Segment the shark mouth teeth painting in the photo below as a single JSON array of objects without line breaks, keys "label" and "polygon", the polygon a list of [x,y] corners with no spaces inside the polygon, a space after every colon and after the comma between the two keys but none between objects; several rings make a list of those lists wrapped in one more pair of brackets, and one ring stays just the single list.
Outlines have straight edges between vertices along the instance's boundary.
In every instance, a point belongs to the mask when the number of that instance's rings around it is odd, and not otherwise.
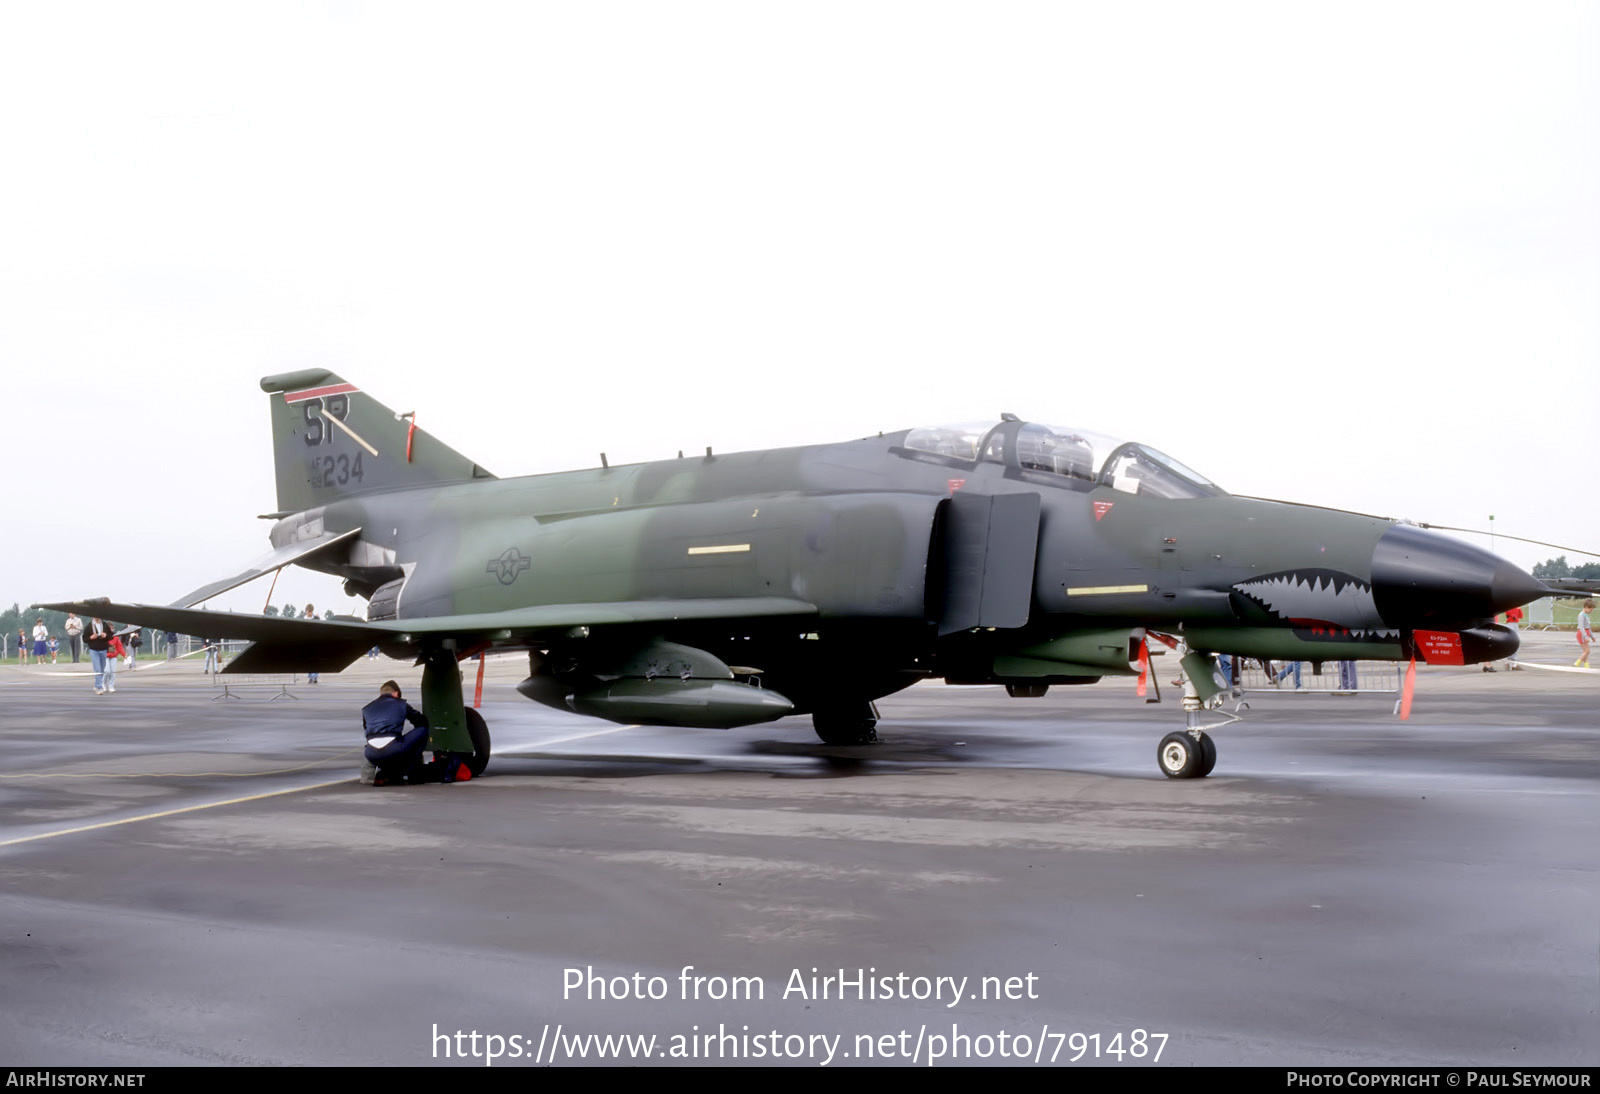
[{"label": "shark mouth teeth painting", "polygon": [[1330,569],[1302,569],[1269,575],[1234,584],[1237,592],[1291,625],[1297,637],[1310,640],[1396,641],[1400,631],[1385,625],[1375,606],[1370,584],[1351,575]]}]

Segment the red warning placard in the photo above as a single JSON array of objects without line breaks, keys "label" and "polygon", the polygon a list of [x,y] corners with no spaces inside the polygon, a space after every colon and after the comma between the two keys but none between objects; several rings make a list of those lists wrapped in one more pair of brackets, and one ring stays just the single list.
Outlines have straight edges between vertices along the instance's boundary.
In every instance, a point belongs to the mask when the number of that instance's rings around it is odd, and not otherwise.
[{"label": "red warning placard", "polygon": [[1113,506],[1115,502],[1105,501],[1094,501],[1093,506],[1096,521],[1099,522]]},{"label": "red warning placard", "polygon": [[1432,665],[1464,665],[1463,652],[1460,635],[1455,632],[1441,632],[1417,630],[1413,632],[1416,645],[1425,663]]}]

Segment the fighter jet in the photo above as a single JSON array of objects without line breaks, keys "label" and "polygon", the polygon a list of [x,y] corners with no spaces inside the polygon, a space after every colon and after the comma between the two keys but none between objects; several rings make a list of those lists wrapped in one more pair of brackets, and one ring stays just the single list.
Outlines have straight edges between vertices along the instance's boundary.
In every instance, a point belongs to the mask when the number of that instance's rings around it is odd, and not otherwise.
[{"label": "fighter jet", "polygon": [[[1213,654],[1319,662],[1359,659],[1469,664],[1506,658],[1518,641],[1494,616],[1551,591],[1497,555],[1404,522],[1236,495],[1151,446],[1005,416],[995,422],[910,429],[842,443],[690,457],[505,479],[498,478],[335,374],[310,370],[267,377],[278,499],[266,558],[165,606],[82,600],[46,606],[173,631],[251,640],[223,673],[339,671],[373,646],[423,665],[422,700],[434,750],[470,755],[472,774],[481,774],[492,750],[487,725],[464,701],[458,661],[482,651],[525,651],[529,662],[521,694],[553,707],[623,723],[729,728],[807,713],[823,743],[855,746],[876,740],[875,700],[922,680],[1003,685],[1016,698],[1148,671],[1152,639],[1181,650],[1186,724],[1159,742],[1158,766],[1169,778],[1203,777],[1215,764],[1216,709],[1227,696]],[[212,612],[193,605],[288,564],[343,577],[347,593],[367,599],[367,619],[310,620]]]}]

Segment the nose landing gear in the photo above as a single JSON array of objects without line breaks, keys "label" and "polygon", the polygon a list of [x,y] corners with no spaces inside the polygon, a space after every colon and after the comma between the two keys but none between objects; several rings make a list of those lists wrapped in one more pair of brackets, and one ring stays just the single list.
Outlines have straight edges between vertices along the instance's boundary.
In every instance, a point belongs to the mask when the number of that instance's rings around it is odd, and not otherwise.
[{"label": "nose landing gear", "polygon": [[1189,731],[1175,731],[1162,739],[1158,747],[1158,763],[1163,774],[1170,778],[1201,778],[1209,774],[1215,766],[1217,755],[1216,745],[1211,737],[1202,730]]},{"label": "nose landing gear", "polygon": [[[1217,761],[1217,747],[1206,730],[1216,729],[1240,720],[1239,716],[1218,709],[1227,694],[1217,680],[1214,662],[1209,654],[1190,651],[1182,659],[1183,706],[1187,724],[1185,729],[1167,734],[1159,743],[1157,752],[1158,766],[1165,776],[1176,779],[1201,778],[1210,774]],[[1241,701],[1235,709],[1246,709],[1247,705]],[[1208,711],[1215,720],[1205,721]]]}]

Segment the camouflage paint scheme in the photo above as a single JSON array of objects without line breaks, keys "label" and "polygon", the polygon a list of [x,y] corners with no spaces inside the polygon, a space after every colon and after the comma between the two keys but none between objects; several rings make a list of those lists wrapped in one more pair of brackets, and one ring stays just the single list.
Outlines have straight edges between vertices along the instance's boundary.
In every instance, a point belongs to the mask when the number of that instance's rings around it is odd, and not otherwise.
[{"label": "camouflage paint scheme", "polygon": [[[1467,663],[1506,656],[1517,639],[1493,623],[1494,613],[1544,594],[1543,585],[1492,554],[1384,519],[1226,494],[1208,484],[1193,496],[1152,496],[1023,464],[1017,420],[998,422],[973,460],[907,447],[908,431],[837,443],[499,479],[328,371],[313,370],[268,377],[278,492],[271,557],[236,578],[214,583],[167,607],[83,601],[60,606],[158,627],[255,640],[226,671],[339,670],[373,645],[427,663],[423,697],[439,747],[466,747],[456,658],[481,648],[527,649],[531,674],[519,690],[540,702],[624,721],[729,727],[809,711],[824,739],[849,739],[851,726],[870,725],[870,701],[924,678],[1009,684],[1020,694],[1136,671],[1137,650],[1149,630],[1183,637],[1192,650],[1311,661],[1411,658],[1419,629],[1456,635],[1452,654]],[[347,591],[370,599],[368,620],[309,621],[198,611],[196,601],[289,562],[345,578]]]}]

